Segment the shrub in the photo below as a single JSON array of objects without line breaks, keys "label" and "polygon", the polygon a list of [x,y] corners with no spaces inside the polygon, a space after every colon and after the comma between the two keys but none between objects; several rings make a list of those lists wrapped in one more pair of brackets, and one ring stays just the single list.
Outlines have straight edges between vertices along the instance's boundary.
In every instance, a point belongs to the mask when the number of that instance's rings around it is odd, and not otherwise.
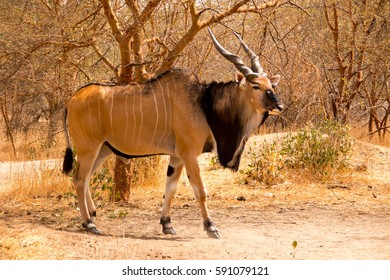
[{"label": "shrub", "polygon": [[242,172],[249,178],[270,185],[282,182],[287,169],[303,169],[308,170],[317,177],[323,178],[332,174],[348,166],[348,158],[350,154],[352,146],[352,140],[348,134],[348,128],[335,121],[326,121],[318,126],[308,125],[297,132],[288,134],[278,146],[276,140],[270,144],[266,142],[258,148],[249,148],[249,160],[248,169]]},{"label": "shrub", "polygon": [[348,165],[347,161],[352,147],[352,140],[348,134],[348,127],[342,125],[338,122],[334,121],[326,121],[317,127],[310,125],[306,126],[295,134],[289,134],[284,140],[281,145],[282,147],[280,152],[285,159],[287,167],[294,168],[308,169],[315,175],[326,176],[346,167]]},{"label": "shrub", "polygon": [[249,158],[248,169],[243,172],[249,179],[255,180],[263,183],[267,185],[271,185],[279,183],[283,181],[283,175],[282,170],[285,164],[285,161],[277,147],[277,143],[275,142],[269,144],[265,141],[256,152],[255,148],[249,147]]},{"label": "shrub", "polygon": [[104,165],[91,176],[90,183],[90,187],[92,198],[95,200],[103,200],[107,198],[107,196],[108,196],[110,200],[115,201],[114,197],[118,194],[115,194],[115,185],[113,177],[108,167]]}]

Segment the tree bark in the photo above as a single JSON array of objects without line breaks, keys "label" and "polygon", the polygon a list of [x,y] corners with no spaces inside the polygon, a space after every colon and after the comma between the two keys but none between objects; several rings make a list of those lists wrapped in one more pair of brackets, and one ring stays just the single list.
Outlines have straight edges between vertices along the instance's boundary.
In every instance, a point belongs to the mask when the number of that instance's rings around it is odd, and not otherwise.
[{"label": "tree bark", "polygon": [[113,194],[114,195],[113,200],[116,201],[120,200],[128,202],[130,198],[130,191],[131,187],[132,175],[130,171],[131,169],[131,163],[127,164],[122,161],[118,158],[117,157],[115,163],[114,174],[115,190]]},{"label": "tree bark", "polygon": [[3,100],[0,96],[0,108],[5,124],[6,128],[6,132],[7,136],[10,141],[13,151],[15,158],[17,157],[16,149],[13,136],[12,131],[10,127],[7,111],[5,107],[6,107],[5,101],[3,104]]}]

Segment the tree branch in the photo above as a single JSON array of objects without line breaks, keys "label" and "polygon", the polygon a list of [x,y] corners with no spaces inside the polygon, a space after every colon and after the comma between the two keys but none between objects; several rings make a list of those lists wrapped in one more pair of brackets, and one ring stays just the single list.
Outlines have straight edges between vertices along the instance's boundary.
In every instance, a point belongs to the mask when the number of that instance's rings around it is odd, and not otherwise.
[{"label": "tree branch", "polygon": [[[229,8],[223,12],[217,15],[214,15],[207,20],[203,22],[202,22],[198,24],[202,27],[200,28],[204,28],[211,25],[211,24],[219,22],[226,17],[238,12],[239,8],[248,3],[251,0],[241,0],[234,5]],[[245,8],[247,9],[241,10],[241,12],[245,12],[248,11],[249,8]],[[274,2],[279,2],[277,1],[271,1]]]},{"label": "tree branch", "polygon": [[133,44],[132,44],[134,56],[135,73],[135,82],[142,82],[147,79],[146,75],[145,64],[141,62],[143,62],[143,57],[142,48],[143,40],[142,27],[154,10],[156,8],[159,1],[154,1],[149,2],[147,6],[141,14],[139,9],[138,2],[133,0],[125,0],[133,16],[134,20],[133,25],[127,29],[125,36],[133,36]]},{"label": "tree branch", "polygon": [[108,22],[110,26],[115,38],[118,43],[121,43],[123,35],[123,33],[120,28],[118,19],[115,13],[112,8],[110,1],[111,0],[100,0],[100,1],[102,5]]},{"label": "tree branch", "polygon": [[307,15],[310,17],[311,17],[311,14],[304,8],[298,4],[297,4],[292,1],[288,1],[289,4],[296,7],[301,10]]},{"label": "tree branch", "polygon": [[[34,46],[25,54],[23,56],[20,61],[25,61],[29,59],[32,55],[34,53],[39,49],[47,45],[54,45],[68,48],[68,50],[71,50],[75,48],[89,47],[93,44],[93,40],[90,40],[82,42],[74,42],[58,41],[54,41],[48,40],[50,41],[44,41],[39,43]],[[0,83],[12,77],[18,73],[23,64],[19,63],[15,70],[11,73],[4,77],[0,79]]]},{"label": "tree branch", "polygon": [[[207,20],[201,22],[200,17],[201,13],[196,10],[196,5],[195,0],[191,2],[190,10],[190,14],[192,19],[192,24],[190,28],[176,44],[167,55],[166,59],[162,65],[157,70],[155,74],[159,74],[164,72],[170,69],[177,59],[180,54],[185,48],[189,44],[193,41],[194,37],[203,29],[212,24],[217,23],[221,21],[225,18],[235,13],[245,12],[250,11],[255,11],[253,8],[247,7],[242,7],[247,4],[251,0],[241,0],[232,6],[228,8],[223,12],[212,16]],[[263,4],[256,9],[256,12],[260,10],[264,9],[278,5],[279,1],[278,0],[274,0]]]},{"label": "tree branch", "polygon": [[[134,36],[134,34],[138,31],[137,27],[142,27],[149,19],[161,1],[162,0],[150,0],[142,12],[137,17],[137,18],[130,27],[128,27],[124,34],[125,39],[126,38],[130,38]],[[131,7],[132,5],[136,5],[133,0],[126,0],[126,2],[129,6],[129,7],[132,11]],[[138,14],[139,12],[139,8],[137,8],[138,10]]]},{"label": "tree branch", "polygon": [[91,45],[92,47],[99,57],[99,59],[103,61],[114,73],[116,78],[118,79],[119,77],[119,73],[117,68],[101,51],[98,47],[95,41],[94,41],[92,45]]}]

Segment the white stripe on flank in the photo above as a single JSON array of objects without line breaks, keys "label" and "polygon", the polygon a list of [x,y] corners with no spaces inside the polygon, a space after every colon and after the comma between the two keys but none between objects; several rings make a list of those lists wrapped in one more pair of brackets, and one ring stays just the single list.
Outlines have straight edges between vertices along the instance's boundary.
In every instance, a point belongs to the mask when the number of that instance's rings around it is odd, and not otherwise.
[{"label": "white stripe on flank", "polygon": [[126,95],[125,100],[126,100],[125,102],[125,106],[126,122],[125,137],[125,139],[127,139],[128,129],[129,120],[128,111],[128,95],[126,91],[125,93],[125,97]]},{"label": "white stripe on flank", "polygon": [[136,145],[137,149],[138,149],[140,142],[141,135],[143,124],[143,116],[144,118],[143,113],[144,115],[143,108],[143,93],[139,92],[140,100],[140,112],[141,114],[140,125],[138,137],[137,146]]},{"label": "white stripe on flank", "polygon": [[133,122],[133,130],[131,144],[132,145],[134,144],[134,140],[136,129],[137,124],[136,120],[135,105],[136,101],[135,103],[136,94],[137,93],[133,92],[133,105],[132,103],[133,117],[134,121]]},{"label": "white stripe on flank", "polygon": [[92,134],[93,132],[93,130],[91,116],[90,104],[92,96],[91,94],[88,100],[88,114],[89,120],[90,130]]},{"label": "white stripe on flank", "polygon": [[167,110],[165,101],[165,97],[164,90],[159,80],[158,82],[159,86],[161,90],[161,94],[164,108],[164,130],[162,135],[161,136],[161,140],[164,141],[166,136],[167,128]]},{"label": "white stripe on flank", "polygon": [[99,121],[100,135],[102,138],[102,125],[101,116],[100,105],[100,101],[101,95],[99,95],[98,98],[98,113]]},{"label": "white stripe on flank", "polygon": [[156,96],[154,90],[152,89],[154,101],[155,102],[156,116],[155,126],[153,135],[151,141],[151,146],[154,146],[154,140],[157,130],[159,118],[159,113],[158,109]]},{"label": "white stripe on flank", "polygon": [[110,122],[112,133],[113,131],[113,118],[112,114],[113,110],[114,99],[114,95],[112,91],[111,93],[111,97],[112,95],[111,101],[110,116]]},{"label": "white stripe on flank", "polygon": [[167,88],[167,94],[168,98],[169,110],[168,117],[169,115],[169,127],[170,131],[168,131],[168,137],[173,128],[172,127],[173,114],[172,110],[172,106],[170,96],[169,88]]}]

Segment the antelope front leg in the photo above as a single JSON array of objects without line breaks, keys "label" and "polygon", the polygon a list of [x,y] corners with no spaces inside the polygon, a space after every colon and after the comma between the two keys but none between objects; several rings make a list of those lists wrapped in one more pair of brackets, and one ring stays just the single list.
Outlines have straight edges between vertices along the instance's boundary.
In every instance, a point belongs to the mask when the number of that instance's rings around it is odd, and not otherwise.
[{"label": "antelope front leg", "polygon": [[191,185],[194,191],[195,196],[199,204],[201,212],[203,219],[204,230],[207,231],[207,235],[212,238],[220,238],[218,231],[211,218],[209,214],[206,202],[207,198],[207,194],[200,175],[200,171],[198,163],[196,158],[190,158],[184,162],[188,177]]},{"label": "antelope front leg", "polygon": [[162,226],[162,230],[164,234],[176,234],[176,233],[172,226],[171,221],[171,208],[172,200],[175,194],[177,189],[177,185],[182,171],[183,165],[182,161],[178,158],[171,156],[167,172],[167,176],[165,196],[164,204],[160,221],[160,223]]}]

